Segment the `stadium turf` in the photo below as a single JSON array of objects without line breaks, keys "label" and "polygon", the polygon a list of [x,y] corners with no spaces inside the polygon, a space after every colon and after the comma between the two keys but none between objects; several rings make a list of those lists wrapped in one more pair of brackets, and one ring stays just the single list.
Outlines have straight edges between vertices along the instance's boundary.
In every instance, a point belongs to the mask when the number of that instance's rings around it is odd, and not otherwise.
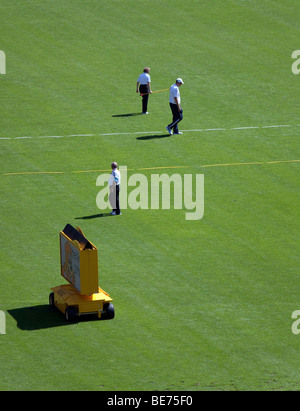
[{"label": "stadium turf", "polygon": [[[169,390],[173,391],[224,390],[300,390],[299,336],[292,332],[292,313],[299,308],[299,124],[299,76],[292,73],[292,51],[299,49],[299,2],[295,0],[162,1],[152,0],[145,9],[144,3],[131,0],[85,1],[52,0],[17,2],[1,0],[0,48],[6,54],[6,75],[0,75],[1,104],[0,165],[1,276],[0,309],[6,315],[6,334],[0,334],[0,390]],[[121,217],[107,217],[108,210],[98,210],[96,203],[98,174],[109,170],[111,160],[128,167],[128,177],[139,172],[150,181],[152,174],[204,174],[204,218],[190,222],[184,218],[187,210],[124,209]],[[78,226],[99,251],[99,284],[114,299],[115,319],[108,321],[83,321],[68,325],[60,313],[50,310],[48,303],[49,288],[65,283],[60,274],[59,233],[67,223]],[[134,115],[141,111],[141,99],[135,92],[136,81],[145,66],[151,67],[152,91],[168,88],[179,75],[186,83],[180,88],[184,118],[180,125],[183,135],[169,137],[164,129],[171,119],[167,91],[149,97],[148,116]]]}]

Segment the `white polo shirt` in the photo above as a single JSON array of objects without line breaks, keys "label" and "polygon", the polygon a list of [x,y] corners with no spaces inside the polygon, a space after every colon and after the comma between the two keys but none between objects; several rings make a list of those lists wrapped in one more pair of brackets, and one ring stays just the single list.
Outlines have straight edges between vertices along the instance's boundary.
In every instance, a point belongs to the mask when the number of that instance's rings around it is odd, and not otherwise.
[{"label": "white polo shirt", "polygon": [[151,82],[151,79],[149,74],[147,73],[142,73],[138,78],[137,82],[138,82],[143,85],[146,85]]},{"label": "white polo shirt", "polygon": [[110,176],[108,184],[110,185],[108,186],[112,186],[115,181],[116,185],[120,185],[121,180],[121,176],[119,171],[116,167],[112,172]]},{"label": "white polo shirt", "polygon": [[173,98],[177,97],[179,105],[181,101],[180,96],[180,94],[179,87],[178,87],[175,82],[170,88],[169,101],[170,103],[175,104],[176,104],[175,99]]}]

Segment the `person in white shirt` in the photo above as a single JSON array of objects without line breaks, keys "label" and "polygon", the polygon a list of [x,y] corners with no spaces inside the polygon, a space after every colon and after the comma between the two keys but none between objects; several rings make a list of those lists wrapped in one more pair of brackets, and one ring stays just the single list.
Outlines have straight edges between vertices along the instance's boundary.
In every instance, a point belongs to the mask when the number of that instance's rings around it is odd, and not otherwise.
[{"label": "person in white shirt", "polygon": [[166,127],[167,130],[170,135],[172,134],[172,128],[173,130],[173,134],[182,134],[182,132],[179,132],[178,128],[178,124],[183,118],[183,111],[181,107],[181,101],[179,87],[183,84],[184,84],[183,80],[181,78],[177,78],[176,82],[170,87],[169,102],[171,110],[173,115],[173,119],[171,123]]},{"label": "person in white shirt", "polygon": [[111,213],[113,215],[121,215],[121,212],[119,204],[119,196],[120,188],[121,176],[119,170],[117,169],[118,165],[115,161],[111,163],[112,172],[111,174],[108,182],[110,194],[109,195],[109,199],[112,209],[113,209]]},{"label": "person in white shirt", "polygon": [[148,114],[147,108],[148,106],[148,102],[149,94],[151,94],[152,93],[151,88],[151,79],[149,73],[150,73],[150,69],[149,67],[145,67],[143,72],[138,78],[137,83],[136,92],[141,94],[142,96],[142,114]]}]

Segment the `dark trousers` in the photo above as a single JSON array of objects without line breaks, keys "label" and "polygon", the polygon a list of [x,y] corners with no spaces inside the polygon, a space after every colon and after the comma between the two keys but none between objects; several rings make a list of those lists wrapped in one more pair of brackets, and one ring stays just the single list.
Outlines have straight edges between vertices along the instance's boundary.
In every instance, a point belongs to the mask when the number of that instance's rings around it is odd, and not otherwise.
[{"label": "dark trousers", "polygon": [[172,129],[173,127],[173,133],[178,133],[178,124],[183,118],[182,110],[180,111],[179,112],[178,107],[176,104],[170,103],[170,107],[173,115],[173,119],[172,123],[171,123],[167,126]]},{"label": "dark trousers", "polygon": [[120,214],[119,198],[120,186],[121,185],[116,185],[110,189],[109,200],[109,201],[114,212],[116,212],[116,214]]},{"label": "dark trousers", "polygon": [[139,88],[140,93],[145,95],[142,96],[142,112],[145,113],[147,112],[147,108],[148,102],[149,94],[143,94],[145,93],[149,93],[148,86],[147,84],[141,84]]}]

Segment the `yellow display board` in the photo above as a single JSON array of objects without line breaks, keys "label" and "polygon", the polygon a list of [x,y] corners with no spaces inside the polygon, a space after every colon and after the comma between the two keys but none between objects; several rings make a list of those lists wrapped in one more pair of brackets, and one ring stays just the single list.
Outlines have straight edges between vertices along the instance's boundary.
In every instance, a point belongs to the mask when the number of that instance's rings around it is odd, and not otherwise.
[{"label": "yellow display board", "polygon": [[63,231],[60,231],[60,248],[61,270],[61,274],[75,289],[80,295],[90,295],[94,293],[98,293],[99,288],[98,273],[98,255],[97,248],[90,242],[86,238],[79,227],[75,228],[68,224],[67,224]]}]

